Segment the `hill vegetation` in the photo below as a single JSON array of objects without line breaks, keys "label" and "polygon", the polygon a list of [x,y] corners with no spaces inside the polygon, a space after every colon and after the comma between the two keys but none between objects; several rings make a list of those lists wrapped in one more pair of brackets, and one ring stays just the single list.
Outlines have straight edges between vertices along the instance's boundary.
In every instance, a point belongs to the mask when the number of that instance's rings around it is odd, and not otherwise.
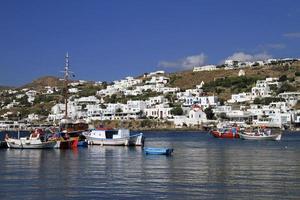
[{"label": "hill vegetation", "polygon": [[[169,74],[170,81],[169,85],[172,87],[178,87],[183,90],[193,88],[197,85],[201,84],[202,80],[205,84],[203,90],[211,95],[217,95],[221,98],[225,99],[229,99],[232,93],[249,92],[250,88],[254,86],[257,80],[261,80],[270,77],[284,77],[292,83],[300,73],[300,62],[296,62],[291,65],[284,65],[257,67],[252,67],[242,68],[245,72],[245,76],[238,77],[238,74],[241,69],[231,69],[229,70],[221,69],[213,71],[206,71],[198,72],[186,71]],[[299,85],[294,85],[297,91],[300,91]]]}]

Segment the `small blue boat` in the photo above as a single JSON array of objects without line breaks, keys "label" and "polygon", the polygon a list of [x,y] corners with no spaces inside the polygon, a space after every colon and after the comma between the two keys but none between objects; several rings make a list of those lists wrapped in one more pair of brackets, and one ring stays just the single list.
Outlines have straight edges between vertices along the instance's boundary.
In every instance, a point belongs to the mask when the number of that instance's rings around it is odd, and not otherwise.
[{"label": "small blue boat", "polygon": [[146,154],[159,155],[172,155],[170,154],[174,151],[173,150],[172,148],[146,148],[145,146],[144,151]]},{"label": "small blue boat", "polygon": [[88,146],[88,142],[86,141],[78,141],[78,142],[77,146],[80,147],[87,147]]}]

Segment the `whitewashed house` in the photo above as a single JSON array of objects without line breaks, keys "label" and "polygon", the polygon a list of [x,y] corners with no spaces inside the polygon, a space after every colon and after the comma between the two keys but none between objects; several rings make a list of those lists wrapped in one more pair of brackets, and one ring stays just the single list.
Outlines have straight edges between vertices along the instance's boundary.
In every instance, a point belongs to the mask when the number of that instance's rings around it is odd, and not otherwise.
[{"label": "whitewashed house", "polygon": [[150,107],[160,104],[168,103],[168,101],[164,96],[160,95],[160,96],[153,97],[149,97],[149,99],[147,101],[147,106]]},{"label": "whitewashed house", "polygon": [[187,106],[189,107],[195,104],[196,104],[200,105],[203,109],[208,108],[210,106],[214,106],[218,105],[218,97],[216,96],[192,96],[186,97],[186,96],[180,99],[184,100],[183,101],[183,106]]},{"label": "whitewashed house", "polygon": [[232,110],[232,106],[228,105],[224,105],[222,106],[218,105],[216,106],[212,109],[213,111],[213,113],[217,114],[226,113],[230,112]]},{"label": "whitewashed house", "polygon": [[165,71],[162,70],[158,70],[160,71],[151,72],[146,75],[146,77],[156,76],[157,75],[161,75],[165,74]]},{"label": "whitewashed house", "polygon": [[156,90],[156,92],[165,94],[172,93],[174,94],[175,93],[181,90],[179,89],[181,88],[175,87],[176,88],[168,87],[161,87],[163,88],[157,87]]},{"label": "whitewashed house", "polygon": [[268,86],[267,81],[263,80],[258,80],[255,87],[253,87],[251,91],[252,91],[252,94],[253,98],[260,97],[270,97],[271,95],[271,91],[269,85]]},{"label": "whitewashed house", "polygon": [[203,112],[200,106],[194,105],[196,106],[192,106],[186,117],[186,115],[180,116],[174,116],[173,122],[174,122],[175,127],[179,127],[188,126],[188,127],[195,126],[199,126],[202,124],[207,122],[207,118],[205,112]]},{"label": "whitewashed house", "polygon": [[253,98],[251,93],[247,93],[243,92],[245,93],[233,94],[231,95],[231,99],[230,99],[226,102],[231,103],[239,103],[251,101]]},{"label": "whitewashed house", "polygon": [[193,68],[193,72],[207,71],[211,71],[219,69],[215,66],[217,65],[203,65],[205,66],[201,66],[195,67]]},{"label": "whitewashed house", "polygon": [[79,92],[78,88],[70,88],[69,87],[68,92],[71,93],[75,94]]},{"label": "whitewashed house", "polygon": [[277,96],[284,99],[286,100],[286,102],[290,105],[288,106],[293,106],[297,104],[297,103],[300,99],[300,92],[283,92],[285,93],[281,93]]},{"label": "whitewashed house", "polygon": [[152,76],[151,79],[145,82],[147,84],[155,84],[153,85],[158,84],[166,84],[168,83],[170,79],[168,77],[162,76]]},{"label": "whitewashed house", "polygon": [[240,77],[241,76],[245,76],[245,72],[242,68],[240,71],[239,69],[238,76]]},{"label": "whitewashed house", "polygon": [[34,90],[30,90],[25,93],[28,97],[28,101],[29,103],[33,103],[33,101],[34,101],[37,94],[37,91]]},{"label": "whitewashed house", "polygon": [[148,108],[147,107],[144,111],[146,117],[150,118],[165,119],[171,118],[174,116],[171,113],[172,108],[167,104],[160,104],[156,105],[154,107]]},{"label": "whitewashed house", "polygon": [[37,114],[32,113],[28,115],[27,120],[30,122],[40,120],[40,118],[38,114]]}]

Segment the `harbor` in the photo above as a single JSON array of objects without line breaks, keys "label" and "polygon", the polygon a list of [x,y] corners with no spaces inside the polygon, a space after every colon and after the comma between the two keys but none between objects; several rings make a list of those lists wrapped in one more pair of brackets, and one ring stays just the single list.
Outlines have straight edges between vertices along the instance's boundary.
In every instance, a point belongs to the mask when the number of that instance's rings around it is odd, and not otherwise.
[{"label": "harbor", "polygon": [[[34,150],[0,149],[1,160],[0,165],[1,171],[0,192],[3,199],[52,199],[60,198],[69,199],[123,199],[127,198],[132,199],[242,199],[297,199],[300,194],[299,190],[300,184],[298,179],[300,172],[299,154],[300,134],[296,133],[285,132],[281,141],[259,141],[216,139],[207,132],[145,132],[145,146],[168,147],[175,149],[171,156],[151,155],[145,154],[141,147],[118,147],[93,145],[88,147],[64,151],[58,149],[52,150]],[[39,189],[43,184],[43,190]]]}]

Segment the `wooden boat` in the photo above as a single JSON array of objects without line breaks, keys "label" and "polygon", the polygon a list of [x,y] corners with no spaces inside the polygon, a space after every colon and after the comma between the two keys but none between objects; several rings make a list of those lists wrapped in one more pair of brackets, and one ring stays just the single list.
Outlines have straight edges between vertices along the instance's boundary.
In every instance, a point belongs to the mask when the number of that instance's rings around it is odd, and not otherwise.
[{"label": "wooden boat", "polygon": [[114,130],[116,129],[98,128],[100,129],[95,129],[88,132],[84,132],[83,134],[86,138],[88,142],[88,144],[105,145],[116,146],[142,146],[144,143],[144,137],[142,133],[131,135],[129,130],[127,129],[122,129]]},{"label": "wooden boat", "polygon": [[214,137],[219,138],[239,138],[240,136],[239,137],[239,132],[237,128],[238,127],[230,127],[228,128],[221,128],[213,130],[210,131],[210,132]]},{"label": "wooden boat", "polygon": [[56,141],[56,143],[55,148],[60,149],[70,149],[77,148],[79,138],[77,137],[71,137],[67,134],[69,133],[60,132],[58,132],[54,134],[48,139],[51,140]]},{"label": "wooden boat", "polygon": [[274,140],[278,141],[281,140],[282,133],[280,132],[281,133],[272,134],[271,129],[266,129],[262,130],[260,129],[255,130],[257,131],[247,132],[243,132],[239,133],[240,137],[241,138],[247,140]]},{"label": "wooden boat", "polygon": [[56,143],[56,141],[52,140],[47,141],[45,137],[41,135],[41,131],[39,130],[35,130],[35,132],[29,135],[31,136],[27,137],[22,137],[17,139],[6,137],[5,141],[7,142],[7,146],[10,148],[23,149],[51,149],[55,147]]},{"label": "wooden boat", "polygon": [[171,155],[173,151],[173,149],[171,148],[159,148],[147,147],[149,148],[144,148],[144,152],[147,154],[158,155]]}]

